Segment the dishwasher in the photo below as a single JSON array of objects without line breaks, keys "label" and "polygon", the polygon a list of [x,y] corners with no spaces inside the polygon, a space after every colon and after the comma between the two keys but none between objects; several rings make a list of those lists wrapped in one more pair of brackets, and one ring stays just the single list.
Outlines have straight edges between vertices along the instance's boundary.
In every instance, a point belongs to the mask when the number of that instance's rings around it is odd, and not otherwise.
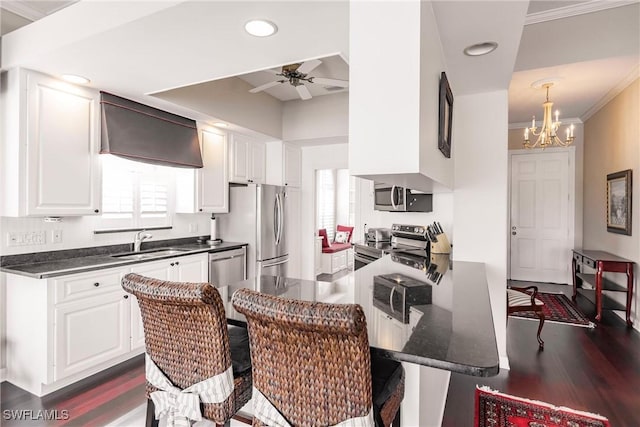
[{"label": "dishwasher", "polygon": [[246,247],[241,248],[211,253],[209,255],[209,283],[217,287],[227,286],[246,279],[247,272],[246,257]]}]

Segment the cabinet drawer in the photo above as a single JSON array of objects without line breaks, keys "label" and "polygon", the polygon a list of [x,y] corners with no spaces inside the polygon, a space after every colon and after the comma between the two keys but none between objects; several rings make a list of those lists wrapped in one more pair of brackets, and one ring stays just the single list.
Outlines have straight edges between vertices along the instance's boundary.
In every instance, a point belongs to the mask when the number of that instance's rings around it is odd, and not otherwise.
[{"label": "cabinet drawer", "polygon": [[55,290],[54,303],[58,304],[63,302],[72,301],[116,290],[121,286],[122,271],[119,269],[110,269],[62,277],[54,280],[54,286]]},{"label": "cabinet drawer", "polygon": [[573,254],[573,258],[578,264],[582,263],[583,259],[582,255],[579,254],[574,252]]},{"label": "cabinet drawer", "polygon": [[583,257],[583,264],[595,269],[596,268],[596,264],[595,261],[586,257]]}]

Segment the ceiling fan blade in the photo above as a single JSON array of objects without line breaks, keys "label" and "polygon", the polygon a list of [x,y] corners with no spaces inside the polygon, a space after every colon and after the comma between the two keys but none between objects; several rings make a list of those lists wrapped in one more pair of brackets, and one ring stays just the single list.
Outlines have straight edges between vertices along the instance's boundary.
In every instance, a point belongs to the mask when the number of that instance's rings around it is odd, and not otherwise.
[{"label": "ceiling fan blade", "polygon": [[303,63],[297,69],[297,71],[304,74],[307,74],[312,70],[319,66],[319,65],[323,62],[317,59],[313,60],[306,61]]},{"label": "ceiling fan blade", "polygon": [[307,100],[312,98],[312,97],[307,87],[303,85],[300,85],[295,87],[298,93],[302,100]]},{"label": "ceiling fan blade", "polygon": [[285,82],[285,80],[280,80],[278,81],[273,81],[254,88],[248,91],[251,93],[256,93]]},{"label": "ceiling fan blade", "polygon": [[349,82],[345,80],[334,79],[328,78],[315,77],[314,79],[313,77],[313,83],[316,83],[324,85],[341,87],[346,88],[349,86]]}]

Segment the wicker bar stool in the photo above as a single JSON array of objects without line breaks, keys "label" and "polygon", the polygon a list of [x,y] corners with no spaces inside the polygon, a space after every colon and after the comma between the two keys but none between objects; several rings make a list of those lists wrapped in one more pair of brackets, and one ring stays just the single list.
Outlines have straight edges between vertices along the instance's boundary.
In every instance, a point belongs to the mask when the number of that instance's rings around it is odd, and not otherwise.
[{"label": "wicker bar stool", "polygon": [[264,294],[246,289],[240,289],[234,293],[232,300],[235,309],[247,318],[251,351],[254,391],[253,397],[254,413],[253,426],[333,426],[346,421],[345,425],[371,425],[382,426],[399,425],[399,409],[404,393],[404,370],[399,362],[371,357],[364,313],[361,306],[354,304],[332,304],[294,300]]},{"label": "wicker bar stool", "polygon": [[[213,401],[205,398],[201,390],[195,404],[200,407],[201,417],[212,421],[219,425],[228,425],[232,416],[250,400],[252,387],[248,338],[245,328],[228,327],[224,307],[218,291],[210,283],[184,283],[164,281],[128,273],[122,280],[122,287],[137,298],[143,322],[147,357],[146,369],[147,375],[147,417],[146,426],[158,426],[154,414],[158,409],[154,404],[152,393],[157,392],[156,399],[164,391],[153,385],[155,376],[150,374],[150,365],[156,366],[165,379],[179,391],[193,386],[200,387],[202,382],[211,385],[206,380],[225,378],[221,386],[217,383],[207,389],[207,396],[216,395],[219,403],[201,403]],[[175,395],[171,396],[167,393],[165,399],[174,398],[172,409],[176,406]],[[188,397],[189,393],[179,394],[180,399]]]}]

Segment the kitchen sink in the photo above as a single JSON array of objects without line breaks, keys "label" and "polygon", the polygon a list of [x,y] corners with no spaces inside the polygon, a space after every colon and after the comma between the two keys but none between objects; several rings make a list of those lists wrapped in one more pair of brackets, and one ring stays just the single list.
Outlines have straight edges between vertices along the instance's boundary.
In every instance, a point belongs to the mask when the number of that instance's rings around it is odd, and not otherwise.
[{"label": "kitchen sink", "polygon": [[111,255],[112,257],[125,260],[138,260],[147,259],[166,256],[179,254],[190,251],[188,249],[164,248],[160,249],[150,250],[138,252],[131,252],[119,254]]}]

